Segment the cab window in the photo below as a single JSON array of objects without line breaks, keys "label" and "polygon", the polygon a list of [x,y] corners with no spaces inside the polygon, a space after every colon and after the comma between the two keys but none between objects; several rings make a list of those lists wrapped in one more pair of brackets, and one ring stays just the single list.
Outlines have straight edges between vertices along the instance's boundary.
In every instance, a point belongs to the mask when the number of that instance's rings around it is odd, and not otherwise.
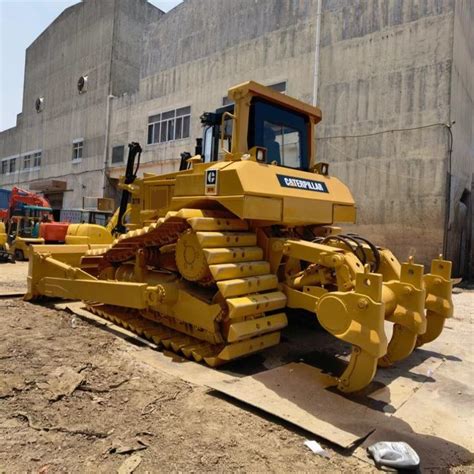
[{"label": "cab window", "polygon": [[297,129],[268,121],[264,121],[264,146],[267,150],[267,161],[270,163],[274,161],[278,164],[286,167],[297,168],[301,168],[301,155],[299,133]]},{"label": "cab window", "polygon": [[303,115],[264,101],[259,98],[255,98],[252,103],[250,112],[249,123],[248,145],[250,149],[254,146],[261,146],[267,148],[267,163],[275,162],[279,165],[286,167],[298,169],[308,169],[308,148],[307,144],[308,136],[308,119]]}]

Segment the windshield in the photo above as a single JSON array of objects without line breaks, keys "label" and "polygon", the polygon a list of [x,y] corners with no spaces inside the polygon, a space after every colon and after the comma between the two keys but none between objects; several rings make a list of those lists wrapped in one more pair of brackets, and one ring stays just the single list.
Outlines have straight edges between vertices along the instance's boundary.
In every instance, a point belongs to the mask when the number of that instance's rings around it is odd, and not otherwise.
[{"label": "windshield", "polygon": [[211,162],[220,160],[225,158],[223,149],[229,151],[231,150],[232,141],[233,121],[231,116],[226,115],[224,119],[224,132],[222,137],[221,124],[223,114],[226,110],[233,112],[233,105],[225,108],[218,109],[215,114],[208,114],[211,115],[212,124],[204,128],[202,151],[204,157],[204,162]]},{"label": "windshield", "polygon": [[266,102],[256,97],[251,105],[250,122],[248,138],[248,147],[261,146],[267,148],[267,163],[275,162],[279,165],[292,168],[301,169],[308,169],[308,152],[307,148],[308,128],[308,122],[306,117],[290,110]]},{"label": "windshield", "polygon": [[213,157],[212,153],[213,143],[213,128],[214,127],[210,126],[205,129],[204,135],[203,146],[204,162],[209,163],[214,160],[211,158]]}]

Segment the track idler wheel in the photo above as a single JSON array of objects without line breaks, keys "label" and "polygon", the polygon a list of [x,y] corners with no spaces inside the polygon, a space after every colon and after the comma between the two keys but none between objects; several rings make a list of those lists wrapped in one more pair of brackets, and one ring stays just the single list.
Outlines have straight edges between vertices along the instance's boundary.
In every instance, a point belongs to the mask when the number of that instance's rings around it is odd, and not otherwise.
[{"label": "track idler wheel", "polygon": [[387,340],[384,329],[385,310],[382,300],[382,275],[371,273],[356,274],[355,292],[334,292],[328,293],[321,297],[317,305],[316,311],[319,322],[325,329],[336,337],[353,345],[352,353],[348,366],[338,381],[338,389],[343,392],[354,392],[362,389],[371,382],[375,374],[378,360],[387,353]]},{"label": "track idler wheel", "polygon": [[179,271],[184,278],[190,281],[197,282],[207,282],[212,280],[208,264],[204,253],[199,242],[195,232],[191,230],[188,230],[181,234],[176,245],[176,264]]}]

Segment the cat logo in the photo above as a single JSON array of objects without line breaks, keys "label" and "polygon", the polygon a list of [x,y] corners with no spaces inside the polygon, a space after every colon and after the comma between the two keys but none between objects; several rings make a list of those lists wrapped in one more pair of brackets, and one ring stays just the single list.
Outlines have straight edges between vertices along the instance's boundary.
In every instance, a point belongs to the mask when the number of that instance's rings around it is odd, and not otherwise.
[{"label": "cat logo", "polygon": [[218,174],[218,170],[210,169],[206,170],[205,177],[205,194],[208,195],[217,195]]}]

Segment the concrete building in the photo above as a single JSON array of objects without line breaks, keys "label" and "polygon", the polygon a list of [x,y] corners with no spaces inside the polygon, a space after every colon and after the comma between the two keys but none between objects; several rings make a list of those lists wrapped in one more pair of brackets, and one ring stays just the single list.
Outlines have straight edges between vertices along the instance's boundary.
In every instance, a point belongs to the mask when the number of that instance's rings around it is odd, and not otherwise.
[{"label": "concrete building", "polygon": [[[86,0],[64,11],[27,50],[23,109],[15,128],[0,133],[0,186],[9,187],[15,184],[44,191],[58,207],[81,207],[82,196],[115,196],[118,176],[123,173],[128,141],[139,141],[144,147],[141,172],[165,172],[177,170],[180,152],[193,150],[195,140],[201,133],[198,116],[223,104],[228,87],[251,78],[306,101],[316,101],[324,115],[317,132],[319,160],[330,163],[330,173],[340,177],[351,187],[359,208],[356,230],[376,242],[389,247],[403,260],[411,253],[423,264],[442,251],[455,262],[456,274],[467,273],[472,254],[474,143],[473,137],[474,5],[470,0],[361,0],[353,3],[340,0],[187,0],[166,14],[142,0]],[[77,79],[87,76],[86,90],[78,93]]]},{"label": "concrete building", "polygon": [[[81,208],[83,196],[100,196],[104,185],[104,164],[106,159],[108,119],[111,97],[133,92],[138,89],[143,28],[150,22],[157,20],[164,13],[145,1],[109,0],[90,0],[69,7],[40,35],[26,51],[26,57],[22,111],[17,118],[17,126],[0,134],[0,186],[9,187],[16,185],[44,192],[54,208]],[[80,91],[77,84],[81,77],[85,83]]]}]

